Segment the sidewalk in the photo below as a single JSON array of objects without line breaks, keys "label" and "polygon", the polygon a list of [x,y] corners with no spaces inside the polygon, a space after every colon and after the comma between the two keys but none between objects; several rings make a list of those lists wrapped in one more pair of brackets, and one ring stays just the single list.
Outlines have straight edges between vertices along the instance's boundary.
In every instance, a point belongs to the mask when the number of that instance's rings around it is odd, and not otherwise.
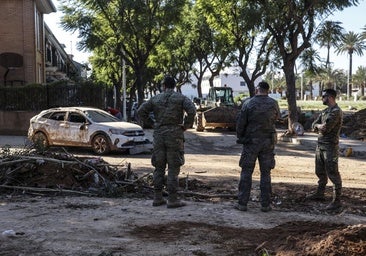
[{"label": "sidewalk", "polygon": [[[353,152],[348,157],[365,158],[366,160],[366,142],[364,141],[351,139],[347,138],[342,138],[341,136],[339,145],[340,147],[340,156],[346,156],[348,151],[349,152]],[[279,134],[279,140],[286,142],[297,144],[299,144],[311,147],[315,149],[317,142],[318,135],[315,133],[309,132],[305,132],[304,135],[299,136],[291,138],[292,137],[280,137],[281,133],[279,131],[278,136]]]},{"label": "sidewalk", "polygon": [[4,147],[4,146],[8,145],[11,147],[19,147],[21,148],[27,146],[25,145],[29,145],[30,142],[26,136],[16,136],[4,135],[0,135],[0,148]]}]

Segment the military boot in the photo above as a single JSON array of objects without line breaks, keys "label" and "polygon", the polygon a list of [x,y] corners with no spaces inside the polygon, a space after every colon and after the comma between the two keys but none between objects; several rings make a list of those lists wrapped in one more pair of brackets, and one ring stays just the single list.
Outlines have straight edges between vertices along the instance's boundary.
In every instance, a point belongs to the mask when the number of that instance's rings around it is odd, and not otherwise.
[{"label": "military boot", "polygon": [[321,201],[325,201],[325,195],[324,197],[325,192],[325,188],[320,188],[318,187],[317,191],[314,192],[310,194],[305,197],[307,199],[305,200]]},{"label": "military boot", "polygon": [[242,204],[238,203],[234,205],[234,208],[241,211],[247,211],[248,209],[246,204]]},{"label": "military boot", "polygon": [[166,200],[163,198],[162,191],[160,190],[155,190],[154,193],[153,206],[158,206],[166,204]]},{"label": "military boot", "polygon": [[326,208],[327,211],[335,211],[339,210],[342,206],[341,199],[341,189],[335,189],[333,192],[333,199],[332,201]]},{"label": "military boot", "polygon": [[169,194],[168,199],[167,208],[176,208],[185,206],[186,204],[178,199],[178,197],[176,193],[172,194]]}]

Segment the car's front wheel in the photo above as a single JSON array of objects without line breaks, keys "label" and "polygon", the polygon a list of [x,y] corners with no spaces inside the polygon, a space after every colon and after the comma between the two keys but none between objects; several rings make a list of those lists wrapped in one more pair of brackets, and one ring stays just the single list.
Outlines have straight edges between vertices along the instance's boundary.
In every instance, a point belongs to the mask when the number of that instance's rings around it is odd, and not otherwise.
[{"label": "car's front wheel", "polygon": [[99,134],[94,137],[92,141],[92,148],[94,153],[98,155],[105,155],[109,153],[110,152],[110,148],[109,141],[105,135],[103,135]]},{"label": "car's front wheel", "polygon": [[46,135],[42,132],[37,132],[33,137],[33,139],[32,140],[36,148],[43,150],[48,148],[49,147],[49,143]]}]

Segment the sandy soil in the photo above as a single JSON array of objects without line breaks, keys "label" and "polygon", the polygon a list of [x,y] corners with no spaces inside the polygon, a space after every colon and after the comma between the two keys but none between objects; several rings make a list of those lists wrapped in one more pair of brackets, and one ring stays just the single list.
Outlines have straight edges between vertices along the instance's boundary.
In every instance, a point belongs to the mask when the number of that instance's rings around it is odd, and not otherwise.
[{"label": "sandy soil", "polygon": [[[310,202],[305,200],[305,195],[316,188],[316,178],[314,174],[314,148],[280,142],[276,150],[276,168],[272,171],[273,191],[272,203],[273,211],[266,213],[260,211],[258,180],[259,178],[258,165],[255,170],[252,197],[247,213],[233,209],[240,172],[238,164],[241,146],[236,144],[234,133],[225,131],[213,131],[201,133],[190,131],[186,133],[186,163],[181,172],[181,195],[187,203],[186,207],[168,210],[166,206],[152,207],[151,189],[147,187],[140,188],[137,193],[122,193],[114,197],[75,196],[59,193],[51,194],[10,189],[0,189],[0,255],[129,255],[308,255],[366,255],[366,163],[364,159],[341,157],[339,163],[344,185],[344,208],[338,213],[328,213],[323,209],[331,200],[331,185],[327,191],[327,202]],[[149,154],[129,155],[116,153],[102,159],[112,164],[131,163],[132,170],[139,178],[152,171]],[[89,152],[72,149],[71,153],[81,156],[87,156]]]}]

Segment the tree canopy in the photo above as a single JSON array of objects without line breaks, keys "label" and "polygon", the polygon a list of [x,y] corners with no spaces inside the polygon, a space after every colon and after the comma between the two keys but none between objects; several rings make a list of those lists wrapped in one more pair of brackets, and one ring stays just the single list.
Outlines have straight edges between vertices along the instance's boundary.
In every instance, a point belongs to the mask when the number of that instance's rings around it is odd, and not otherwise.
[{"label": "tree canopy", "polygon": [[[315,54],[309,51],[316,37],[322,47],[330,48],[338,38],[331,34],[341,30],[338,22],[325,22],[317,32],[317,23],[333,12],[358,4],[358,0],[243,0],[198,0],[194,1],[184,0],[62,0],[61,9],[64,13],[62,24],[65,29],[71,31],[78,31],[81,39],[80,47],[91,51],[95,54],[92,59],[95,77],[112,85],[120,92],[122,81],[122,59],[126,62],[129,80],[128,88],[132,96],[137,90],[137,97],[140,103],[144,100],[146,90],[154,92],[163,76],[168,73],[176,77],[179,87],[188,82],[192,76],[196,77],[198,94],[201,98],[201,83],[206,72],[210,72],[211,81],[223,68],[235,65],[241,68],[241,75],[248,86],[251,95],[254,95],[254,82],[266,72],[267,67],[281,67],[286,81],[286,94],[289,110],[289,130],[292,131],[292,123],[297,122],[296,89],[296,62],[304,52]],[[309,61],[307,65],[315,71],[315,66]],[[330,62],[328,53],[327,67]],[[362,34],[363,40],[366,34]]]}]

